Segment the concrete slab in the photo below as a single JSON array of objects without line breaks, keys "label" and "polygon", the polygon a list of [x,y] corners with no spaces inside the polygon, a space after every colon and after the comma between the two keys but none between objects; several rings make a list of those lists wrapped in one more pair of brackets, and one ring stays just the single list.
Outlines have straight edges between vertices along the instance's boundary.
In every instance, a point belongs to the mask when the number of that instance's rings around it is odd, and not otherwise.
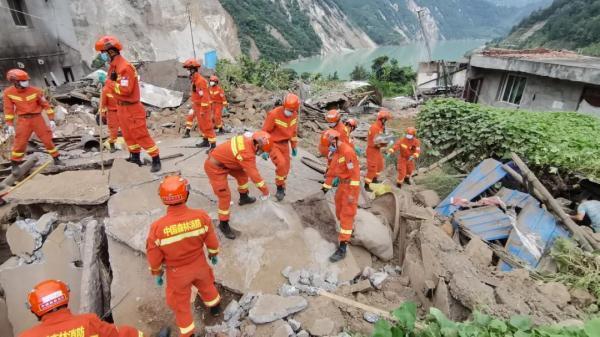
[{"label": "concrete slab", "polygon": [[43,254],[43,258],[52,261],[62,261],[66,263],[73,263],[81,261],[81,255],[78,243],[76,241],[72,236],[72,229],[67,228],[66,224],[62,223],[47,237],[41,249]]},{"label": "concrete slab", "polygon": [[38,175],[7,196],[6,200],[12,201],[22,204],[36,204],[40,203],[55,204],[94,205],[98,205],[107,201],[109,197],[108,180],[108,174],[102,175],[100,170],[89,170],[85,171],[70,171],[48,176],[42,175]]},{"label": "concrete slab", "polygon": [[109,185],[110,189],[117,192],[127,188],[158,179],[151,173],[150,173],[147,167],[141,167],[136,164],[130,163],[121,158],[114,161],[109,173]]},{"label": "concrete slab", "polygon": [[21,228],[17,224],[13,224],[8,227],[6,234],[6,238],[11,251],[13,255],[22,256],[28,256],[32,254],[35,250],[39,248],[38,246],[41,245],[41,236],[39,240],[37,240],[33,233],[27,231]]},{"label": "concrete slab", "polygon": [[7,337],[14,337],[12,325],[8,319],[8,308],[5,299],[2,297],[0,297],[0,336]]}]

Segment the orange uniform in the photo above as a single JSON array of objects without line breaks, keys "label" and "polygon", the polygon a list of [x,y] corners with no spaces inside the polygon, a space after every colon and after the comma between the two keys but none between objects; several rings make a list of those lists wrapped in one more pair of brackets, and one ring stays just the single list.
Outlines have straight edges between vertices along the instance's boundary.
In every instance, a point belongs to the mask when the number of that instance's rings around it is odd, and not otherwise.
[{"label": "orange uniform", "polygon": [[326,175],[326,179],[323,187],[328,189],[332,188],[332,184],[335,177],[339,178],[340,182],[335,195],[336,215],[341,227],[339,237],[339,242],[349,242],[353,231],[353,223],[357,210],[360,191],[360,164],[354,148],[347,143],[339,142],[337,150],[334,153],[329,163]]},{"label": "orange uniform", "polygon": [[380,135],[385,132],[385,127],[382,122],[378,118],[371,126],[368,133],[366,154],[367,162],[367,173],[365,179],[365,183],[368,184],[372,183],[374,179],[376,179],[383,170],[384,168],[384,158],[381,152],[381,145],[377,145],[375,142],[376,137]]},{"label": "orange uniform", "polygon": [[213,128],[210,93],[209,92],[207,81],[200,73],[196,72],[192,75],[191,82],[191,95],[192,107],[198,122],[198,127],[203,138],[207,139],[209,143],[216,143],[216,134]]},{"label": "orange uniform", "polygon": [[100,112],[101,116],[102,117],[106,118],[109,131],[109,143],[115,143],[118,137],[119,124],[117,111],[118,107],[118,103],[113,93],[113,88],[106,84],[102,89],[100,103],[102,108]]},{"label": "orange uniform", "polygon": [[117,111],[119,123],[130,153],[139,153],[142,146],[152,158],[159,155],[159,150],[149,133],[146,122],[146,112],[140,100],[141,96],[137,73],[134,67],[121,55],[117,55],[112,59],[108,73],[110,77],[115,71],[117,80],[107,85],[111,88],[117,102]]},{"label": "orange uniform", "polygon": [[214,192],[218,199],[218,216],[220,221],[228,221],[230,217],[230,208],[231,196],[227,178],[229,174],[236,179],[239,193],[248,193],[249,183],[249,177],[265,196],[270,193],[256,166],[256,154],[252,138],[239,135],[219,145],[210,153],[204,164],[204,168]]},{"label": "orange uniform", "polygon": [[[398,152],[397,169],[398,173],[397,178],[397,183],[402,184],[407,176],[410,177],[415,169],[415,160],[419,157],[421,149],[420,148],[420,141],[416,138],[410,139],[403,137],[398,140],[390,150],[391,153]],[[413,158],[411,161],[411,157]]]},{"label": "orange uniform", "polygon": [[284,116],[284,107],[280,106],[275,108],[268,113],[265,121],[262,130],[270,134],[273,144],[273,148],[270,153],[270,157],[276,168],[276,177],[275,182],[277,186],[285,187],[285,182],[291,166],[290,147],[294,150],[297,146],[297,130],[298,112],[294,111],[290,117]]},{"label": "orange uniform", "polygon": [[[349,128],[345,126],[343,122],[338,122],[334,128],[332,129],[340,133],[340,141],[341,141],[348,144],[352,144],[350,137],[350,132]],[[328,155],[328,151],[329,151],[327,147],[321,143],[319,143],[319,151],[321,155],[326,156]],[[324,130],[322,136],[326,131],[328,130]]]},{"label": "orange uniform", "polygon": [[208,307],[214,307],[220,303],[221,298],[214,284],[214,277],[212,269],[208,264],[204,250],[205,245],[210,256],[218,255],[219,243],[210,218],[205,211],[197,209],[190,209],[184,203],[167,207],[167,214],[152,224],[147,239],[147,257],[152,275],[160,275],[164,263],[166,270],[166,301],[175,314],[177,324],[180,330],[180,336],[187,337],[193,335],[195,327],[190,302],[192,284],[196,287],[204,304]]},{"label": "orange uniform", "polygon": [[87,314],[73,315],[69,309],[65,308],[56,311],[48,313],[42,316],[40,324],[21,333],[19,337],[60,337],[64,336],[91,337],[144,337],[143,333],[134,328],[127,326],[118,326],[100,320],[98,316],[94,314]]},{"label": "orange uniform", "polygon": [[46,110],[47,115],[50,120],[54,120],[54,112],[49,103],[46,99],[41,89],[36,87],[18,88],[12,86],[5,89],[3,94],[4,114],[6,124],[13,126],[16,114],[18,117],[15,136],[12,152],[11,159],[16,162],[23,160],[29,139],[34,132],[42,142],[51,156],[56,158],[60,155],[52,140],[52,132],[46,123],[42,115],[42,111]]},{"label": "orange uniform", "polygon": [[222,116],[222,112],[224,107],[228,105],[225,95],[224,91],[217,83],[217,85],[210,87],[209,90],[212,107],[212,110],[214,122],[214,127],[218,129],[223,128]]}]

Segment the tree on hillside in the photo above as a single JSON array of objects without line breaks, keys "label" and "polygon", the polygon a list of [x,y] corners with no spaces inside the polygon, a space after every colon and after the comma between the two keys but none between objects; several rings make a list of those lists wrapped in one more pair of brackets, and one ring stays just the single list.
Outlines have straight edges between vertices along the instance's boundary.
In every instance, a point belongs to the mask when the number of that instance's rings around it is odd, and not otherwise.
[{"label": "tree on hillside", "polygon": [[365,68],[361,65],[356,65],[352,72],[351,71],[350,76],[351,80],[356,81],[361,81],[366,80],[369,78],[369,74]]},{"label": "tree on hillside", "polygon": [[383,72],[383,66],[388,62],[389,58],[388,56],[380,56],[373,60],[372,63],[371,68],[372,72],[376,79],[380,80],[382,76]]}]

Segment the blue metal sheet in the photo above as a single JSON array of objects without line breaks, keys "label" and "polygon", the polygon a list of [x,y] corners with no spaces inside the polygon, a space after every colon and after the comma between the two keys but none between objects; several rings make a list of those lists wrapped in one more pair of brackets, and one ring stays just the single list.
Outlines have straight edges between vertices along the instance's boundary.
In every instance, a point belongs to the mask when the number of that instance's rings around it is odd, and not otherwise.
[{"label": "blue metal sheet", "polygon": [[502,163],[499,162],[493,159],[487,159],[482,162],[461,182],[458,187],[444,199],[435,209],[437,213],[443,216],[449,217],[460,208],[451,204],[451,198],[462,198],[471,200],[479,195],[500,180],[505,177],[507,173],[502,168]]},{"label": "blue metal sheet", "polygon": [[[535,241],[538,248],[542,254],[552,247],[555,240],[560,237],[568,237],[569,233],[561,226],[557,222],[556,218],[549,212],[530,202],[518,215],[516,225],[521,234]],[[517,232],[513,230],[508,239],[505,248],[507,252],[525,262],[533,268],[537,267],[540,259],[530,252],[524,245]],[[513,268],[508,264],[501,261],[498,268],[502,271],[509,271]]]},{"label": "blue metal sheet", "polygon": [[216,69],[217,64],[218,60],[217,52],[214,50],[210,51],[209,51],[204,54],[204,67],[210,69]]},{"label": "blue metal sheet", "polygon": [[482,239],[487,241],[505,239],[509,237],[509,234],[512,228],[510,218],[496,206],[487,206],[483,207],[475,208],[455,212],[453,216],[453,225],[464,227]]},{"label": "blue metal sheet", "polygon": [[529,194],[514,190],[503,187],[495,196],[499,197],[508,207],[517,207],[522,209],[526,207],[530,203],[537,205],[539,205],[539,201]]}]

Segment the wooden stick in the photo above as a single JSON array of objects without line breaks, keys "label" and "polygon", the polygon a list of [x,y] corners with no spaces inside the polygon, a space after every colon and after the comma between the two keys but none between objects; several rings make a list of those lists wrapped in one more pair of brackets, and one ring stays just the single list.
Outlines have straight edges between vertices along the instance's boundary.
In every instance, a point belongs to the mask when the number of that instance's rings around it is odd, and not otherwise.
[{"label": "wooden stick", "polygon": [[[102,104],[102,99],[100,99],[99,104],[98,112],[99,122],[99,136],[100,146],[99,151],[100,149],[101,163],[101,172],[103,176],[104,174],[104,161],[103,140],[103,124],[101,112],[103,107]],[[101,84],[100,87],[101,96],[102,98],[102,93],[103,87]],[[108,121],[108,113],[106,117]]]},{"label": "wooden stick", "polygon": [[435,163],[425,168],[418,169],[416,173],[414,174],[415,176],[421,174],[423,174],[432,170],[451,160],[460,154],[464,152],[464,149],[460,149],[456,150],[451,153],[448,155],[442,158]]},{"label": "wooden stick", "polygon": [[377,308],[346,298],[326,291],[321,289],[318,290],[318,295],[322,296],[347,305],[360,309],[364,311],[373,313],[390,320],[394,321],[398,320],[390,314],[390,312]]},{"label": "wooden stick", "polygon": [[573,234],[574,238],[582,247],[585,251],[592,251],[595,249],[600,249],[595,242],[590,243],[585,237],[578,225],[566,214],[558,202],[556,201],[545,187],[517,154],[511,153],[512,158],[523,174],[522,173],[523,182],[528,181],[534,188],[534,193],[539,195],[540,199],[566,226]]}]

